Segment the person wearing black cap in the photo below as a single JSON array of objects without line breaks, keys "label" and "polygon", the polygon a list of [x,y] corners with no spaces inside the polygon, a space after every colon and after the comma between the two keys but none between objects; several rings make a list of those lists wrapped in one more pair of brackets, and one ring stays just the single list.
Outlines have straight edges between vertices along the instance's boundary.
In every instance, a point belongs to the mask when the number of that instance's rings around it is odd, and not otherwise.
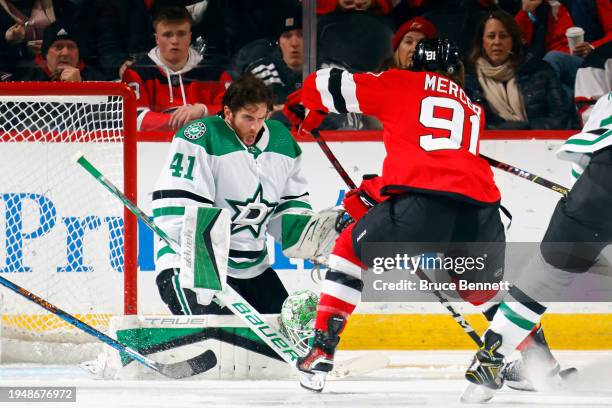
[{"label": "person wearing black cap", "polygon": [[284,104],[288,95],[301,87],[302,83],[303,49],[302,26],[302,11],[300,6],[284,8],[278,23],[278,47],[274,48],[271,53],[249,64],[245,69],[244,73],[250,73],[263,80],[265,84],[272,88],[275,100],[275,110]]},{"label": "person wearing black cap", "polygon": [[99,72],[91,68],[86,66],[80,57],[79,50],[79,41],[73,28],[66,24],[56,21],[45,28],[41,50],[41,55],[35,58],[36,66],[15,76],[18,80],[27,81],[56,81],[67,82],[100,81],[104,80],[104,76]]}]

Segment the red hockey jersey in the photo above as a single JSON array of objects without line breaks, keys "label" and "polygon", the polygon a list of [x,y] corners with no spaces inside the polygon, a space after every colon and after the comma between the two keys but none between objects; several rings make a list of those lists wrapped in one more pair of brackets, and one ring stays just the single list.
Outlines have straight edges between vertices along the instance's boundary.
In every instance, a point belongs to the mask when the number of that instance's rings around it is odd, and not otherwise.
[{"label": "red hockey jersey", "polygon": [[384,124],[383,139],[387,155],[383,164],[381,193],[385,195],[396,194],[406,191],[418,191],[449,196],[482,205],[497,204],[500,200],[500,193],[494,181],[492,171],[486,161],[478,156],[480,135],[484,124],[484,113],[481,108],[470,101],[461,87],[444,76],[427,72],[414,72],[395,69],[380,73],[353,74],[336,68],[318,70],[304,81],[302,99],[308,109],[339,113],[353,112],[376,116]]},{"label": "red hockey jersey", "polygon": [[207,105],[208,115],[214,115],[220,110],[222,98],[231,79],[228,74],[217,68],[201,64],[202,57],[190,48],[188,62],[182,70],[174,72],[165,66],[156,52],[157,48],[154,48],[148,55],[135,62],[132,66],[125,71],[122,80],[135,90],[137,98],[138,111],[137,122],[138,130],[159,130],[166,131],[171,130],[168,125],[172,112],[182,105],[201,103]]}]

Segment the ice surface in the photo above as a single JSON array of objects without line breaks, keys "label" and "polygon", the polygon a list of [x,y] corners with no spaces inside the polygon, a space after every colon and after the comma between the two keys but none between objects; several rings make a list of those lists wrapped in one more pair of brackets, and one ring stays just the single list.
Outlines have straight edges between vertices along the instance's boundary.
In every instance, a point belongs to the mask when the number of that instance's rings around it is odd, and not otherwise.
[{"label": "ice surface", "polygon": [[[29,406],[42,407],[145,407],[149,408],[166,407],[186,408],[235,407],[423,407],[470,407],[459,402],[459,396],[466,385],[462,374],[472,354],[472,351],[418,351],[400,352],[387,352],[391,362],[387,368],[360,377],[329,381],[323,393],[317,394],[301,389],[296,381],[222,381],[174,380],[150,381],[112,381],[95,379],[77,366],[0,365],[0,386],[77,386],[77,403],[32,403],[28,404],[12,403],[11,407]],[[577,352],[561,351],[556,353],[563,367],[574,366],[581,370],[584,379],[573,391],[519,392],[504,388],[486,406],[493,407],[612,407],[612,351]],[[337,355],[339,359],[346,359],[363,352],[341,352]]]}]

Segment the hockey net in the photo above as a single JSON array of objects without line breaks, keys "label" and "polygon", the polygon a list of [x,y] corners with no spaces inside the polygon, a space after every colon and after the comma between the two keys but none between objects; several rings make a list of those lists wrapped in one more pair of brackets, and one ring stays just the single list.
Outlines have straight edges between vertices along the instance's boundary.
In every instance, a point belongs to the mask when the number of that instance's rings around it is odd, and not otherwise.
[{"label": "hockey net", "polygon": [[[116,83],[15,83],[0,85],[0,275],[102,331],[106,331],[111,315],[136,314],[136,262],[137,228],[135,218],[124,209],[121,203],[74,163],[72,156],[79,150],[133,201],[136,196],[136,167],[135,108],[134,95],[125,85]],[[89,359],[99,347],[96,339],[65,323],[36,304],[0,286],[2,351],[0,361],[63,362]]]}]

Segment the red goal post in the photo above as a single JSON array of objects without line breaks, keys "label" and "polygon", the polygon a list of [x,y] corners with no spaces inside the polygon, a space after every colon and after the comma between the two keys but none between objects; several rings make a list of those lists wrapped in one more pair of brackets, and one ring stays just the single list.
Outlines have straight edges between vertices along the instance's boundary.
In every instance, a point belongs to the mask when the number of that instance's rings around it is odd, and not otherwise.
[{"label": "red goal post", "polygon": [[[122,271],[123,308],[113,305],[113,313],[137,314],[137,219],[114,197],[90,179],[88,175],[67,159],[72,150],[84,150],[95,164],[101,166],[104,175],[120,185],[128,199],[137,202],[136,99],[132,90],[125,84],[110,82],[63,83],[59,82],[15,82],[0,84],[0,151],[5,167],[0,169],[0,207],[5,210],[0,216],[0,273],[44,298],[46,293],[36,293],[37,287],[28,286],[28,279],[36,280],[38,260],[34,257],[44,251],[43,257],[55,259],[55,263],[47,267],[54,278],[74,279],[72,293],[60,295],[60,306],[70,313],[70,297],[77,297],[84,284],[96,284],[97,277],[117,279]],[[96,311],[93,304],[90,309],[73,311],[78,314]],[[73,203],[66,215],[59,210]],[[55,243],[64,243],[64,248],[51,249]],[[98,252],[104,254],[104,263],[96,258]],[[27,207],[33,207],[32,215],[26,215]],[[9,219],[12,213],[18,213],[19,218]],[[62,286],[58,283],[54,291],[60,291]],[[104,267],[111,272],[97,272]],[[112,207],[112,214],[104,212]],[[101,284],[98,291],[106,290]]]}]

